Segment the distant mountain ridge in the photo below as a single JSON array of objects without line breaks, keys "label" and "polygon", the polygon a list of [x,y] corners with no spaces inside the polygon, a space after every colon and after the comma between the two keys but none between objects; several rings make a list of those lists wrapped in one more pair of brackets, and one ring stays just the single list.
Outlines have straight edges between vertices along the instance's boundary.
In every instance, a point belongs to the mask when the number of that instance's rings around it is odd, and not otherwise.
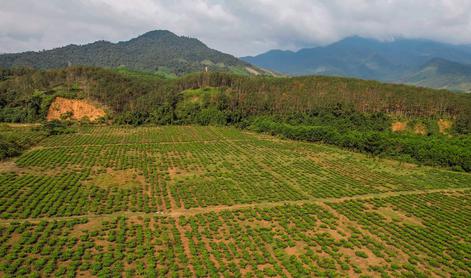
[{"label": "distant mountain ridge", "polygon": [[113,68],[122,66],[132,70],[151,71],[164,71],[178,75],[203,70],[207,67],[211,70],[218,71],[232,71],[250,74],[259,70],[233,56],[210,48],[197,39],[180,36],[165,30],[156,30],[144,34],[131,40],[114,43],[106,41],[100,41],[83,45],[72,45],[39,52],[28,52],[13,54],[0,54],[0,67],[8,68],[23,66],[42,69],[61,68],[70,65],[81,65]]},{"label": "distant mountain ridge", "polygon": [[434,58],[426,63],[415,73],[411,74],[401,81],[402,82],[420,86],[451,90],[454,91],[461,91],[471,93],[471,65],[467,65],[454,62],[439,58]]},{"label": "distant mountain ridge", "polygon": [[[290,75],[322,75],[343,76],[391,82],[403,82],[423,69],[424,65],[437,58],[451,62],[463,64],[471,64],[471,45],[454,45],[419,39],[400,39],[385,42],[359,37],[350,37],[327,46],[302,49],[295,52],[291,51],[273,50],[256,56],[242,57],[241,59],[254,65]],[[433,82],[425,82],[422,84],[433,84]]]}]

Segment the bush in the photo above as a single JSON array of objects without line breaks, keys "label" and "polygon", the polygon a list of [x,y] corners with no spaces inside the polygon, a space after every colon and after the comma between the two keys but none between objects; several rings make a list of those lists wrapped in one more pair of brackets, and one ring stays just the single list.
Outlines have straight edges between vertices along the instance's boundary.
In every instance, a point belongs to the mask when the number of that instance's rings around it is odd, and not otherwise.
[{"label": "bush", "polygon": [[363,251],[357,251],[356,250],[355,255],[362,258],[368,258],[368,255]]},{"label": "bush", "polygon": [[55,135],[65,134],[74,133],[76,129],[72,128],[72,124],[69,122],[54,120],[52,121],[48,121],[44,123],[43,122],[42,128],[47,134],[48,136]]},{"label": "bush", "polygon": [[16,140],[0,135],[0,159],[3,159],[9,157],[15,156],[21,154],[21,153],[25,148],[27,144],[22,144]]},{"label": "bush", "polygon": [[227,122],[224,113],[220,111],[215,108],[207,108],[202,110],[198,113],[196,117],[196,121],[198,124],[205,125],[225,125]]}]

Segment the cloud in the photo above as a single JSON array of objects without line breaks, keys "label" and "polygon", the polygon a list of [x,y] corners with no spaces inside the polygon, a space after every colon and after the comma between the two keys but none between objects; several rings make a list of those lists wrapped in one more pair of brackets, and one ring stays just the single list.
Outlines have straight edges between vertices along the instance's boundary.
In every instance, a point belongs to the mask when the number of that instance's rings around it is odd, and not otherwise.
[{"label": "cloud", "polygon": [[467,0],[294,0],[287,1],[271,0],[82,0],[69,1],[57,0],[0,0],[0,52],[14,52],[47,49],[72,43],[82,44],[99,40],[119,41],[126,40],[148,31],[158,29],[167,29],[179,34],[198,38],[211,47],[239,56],[259,53],[273,48],[292,49],[327,44],[348,36],[357,35],[381,39],[390,39],[394,37],[425,38],[454,43],[471,43],[471,1]]}]

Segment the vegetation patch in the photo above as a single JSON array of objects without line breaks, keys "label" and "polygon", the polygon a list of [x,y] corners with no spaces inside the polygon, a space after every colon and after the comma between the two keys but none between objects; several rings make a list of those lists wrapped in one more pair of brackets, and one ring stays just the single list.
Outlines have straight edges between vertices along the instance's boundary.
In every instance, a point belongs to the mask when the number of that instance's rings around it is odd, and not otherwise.
[{"label": "vegetation patch", "polygon": [[[375,131],[364,132],[353,130],[344,130],[340,128],[328,126],[294,125],[276,122],[273,119],[261,118],[253,122],[250,128],[255,131],[284,136],[285,138],[299,140],[314,142],[321,142],[329,144],[341,146],[349,149],[380,156],[388,156],[406,160],[408,162],[414,162],[448,167],[455,170],[471,172],[471,140],[466,136],[454,138],[450,138],[442,136],[438,137],[427,137],[420,135],[387,133]],[[425,128],[423,124],[418,124],[419,130],[425,132]]]},{"label": "vegetation patch", "polygon": [[[48,135],[46,131],[39,126],[33,125],[14,125],[0,124],[0,161],[7,158],[13,157],[19,155],[27,149],[34,145],[43,139]],[[1,168],[9,167],[8,163]]]}]

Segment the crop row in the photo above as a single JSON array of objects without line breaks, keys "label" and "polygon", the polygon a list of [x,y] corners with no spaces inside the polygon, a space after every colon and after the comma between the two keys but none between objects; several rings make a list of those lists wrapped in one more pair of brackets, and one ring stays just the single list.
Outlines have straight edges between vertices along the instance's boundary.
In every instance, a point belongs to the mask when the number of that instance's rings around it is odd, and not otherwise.
[{"label": "crop row", "polygon": [[120,217],[104,221],[80,219],[64,221],[41,222],[36,224],[25,222],[0,226],[0,275],[7,277],[25,276],[38,277],[72,277],[76,275],[107,277],[159,276],[190,277],[268,277],[273,276],[286,277],[341,276],[364,275],[389,277],[405,275],[412,276],[427,275],[428,271],[412,264],[400,255],[396,248],[385,246],[365,232],[344,224],[330,211],[315,205],[284,206],[268,209],[250,209],[203,214],[175,219],[167,217],[139,218],[134,217],[128,218]]},{"label": "crop row", "polygon": [[118,144],[135,144],[158,143],[184,142],[201,141],[228,140],[250,140],[255,136],[232,128],[205,127],[193,126],[175,126],[153,127],[141,127],[137,128],[125,127],[99,126],[80,127],[78,133],[61,135],[48,138],[40,144],[45,147],[68,146],[97,145]]},{"label": "crop row", "polygon": [[[172,143],[126,144],[99,144],[51,148],[37,148],[22,155],[15,163],[26,172],[33,170],[32,174],[7,175],[9,182],[0,184],[0,199],[5,200],[0,209],[0,217],[34,217],[40,215],[52,216],[59,208],[77,204],[78,208],[68,209],[64,212],[57,212],[57,215],[98,213],[128,210],[149,212],[182,207],[188,208],[235,204],[297,200],[312,198],[342,197],[382,192],[462,187],[471,186],[471,175],[444,171],[428,168],[418,168],[402,167],[388,162],[376,161],[361,155],[355,155],[320,145],[256,138],[252,140],[216,140]],[[100,130],[106,135],[108,131],[124,142],[134,133],[171,134],[171,137],[194,138],[198,135],[208,138],[244,138],[248,136],[234,129],[210,128],[205,131],[198,127],[182,127],[138,128],[129,134],[119,133],[117,128],[107,127],[92,127],[90,131],[91,138],[100,138]],[[24,209],[34,204],[42,208],[40,214]],[[48,212],[53,203],[59,207]],[[83,206],[84,197],[90,202]],[[57,199],[67,202],[50,202]],[[80,138],[79,134],[67,136]]]},{"label": "crop row", "polygon": [[469,191],[465,193],[444,194],[437,193],[409,196],[390,197],[385,199],[374,199],[366,201],[350,201],[339,204],[332,204],[332,207],[353,221],[357,222],[365,229],[376,235],[389,245],[402,249],[409,257],[409,262],[414,265],[426,267],[432,270],[436,275],[458,277],[469,277],[471,273],[471,266],[469,260],[471,253],[470,245],[471,239],[469,228],[471,224],[471,196]]},{"label": "crop row", "polygon": [[135,211],[154,212],[158,210],[158,200],[154,197],[150,197],[142,192],[142,188],[105,188],[92,185],[84,187],[83,183],[87,176],[82,173],[65,173],[57,176],[40,176],[28,175],[0,174],[0,218],[27,218],[61,216],[67,216],[91,214],[107,214],[119,211]]},{"label": "crop row", "polygon": [[167,275],[171,272],[173,276],[190,276],[190,270],[187,266],[187,259],[183,252],[182,241],[172,218],[160,218],[141,220],[137,223],[123,218],[117,218],[110,221],[90,222],[85,219],[79,219],[64,221],[42,222],[38,224],[20,223],[14,223],[0,229],[0,276],[9,277],[27,276],[32,277],[74,277],[80,275],[106,277],[125,277],[142,276],[153,277]]}]

